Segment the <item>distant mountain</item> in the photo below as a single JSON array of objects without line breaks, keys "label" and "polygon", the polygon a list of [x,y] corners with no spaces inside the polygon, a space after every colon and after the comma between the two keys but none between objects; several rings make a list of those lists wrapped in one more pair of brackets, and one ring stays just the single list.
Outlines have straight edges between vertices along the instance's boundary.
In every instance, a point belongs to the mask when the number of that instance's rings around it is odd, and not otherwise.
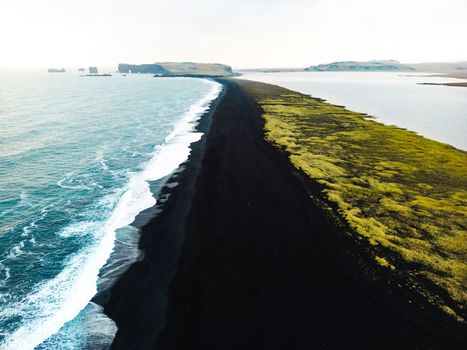
[{"label": "distant mountain", "polygon": [[447,62],[429,63],[401,63],[396,60],[373,60],[364,62],[356,61],[343,61],[317,65],[304,69],[307,71],[411,71],[439,73],[467,72],[467,61],[445,63]]},{"label": "distant mountain", "polygon": [[52,73],[64,73],[66,72],[64,68],[59,69],[53,68],[51,68],[47,70],[49,71],[47,72]]},{"label": "distant mountain", "polygon": [[401,64],[399,61],[393,60],[372,60],[364,62],[356,61],[346,61],[334,62],[326,64],[321,64],[316,66],[312,66],[304,70],[309,71],[414,71],[415,69],[409,66]]},{"label": "distant mountain", "polygon": [[463,72],[467,73],[467,61],[463,61],[459,62],[451,62],[447,63],[445,62],[425,63],[421,63],[407,64],[408,66],[412,67],[417,71],[422,72],[445,73],[450,73]]},{"label": "distant mountain", "polygon": [[162,76],[210,76],[215,77],[228,76],[232,76],[233,72],[231,66],[220,64],[184,62],[158,62],[153,64],[139,64],[141,65],[123,64],[124,63],[118,65],[118,71],[121,73],[149,73]]}]

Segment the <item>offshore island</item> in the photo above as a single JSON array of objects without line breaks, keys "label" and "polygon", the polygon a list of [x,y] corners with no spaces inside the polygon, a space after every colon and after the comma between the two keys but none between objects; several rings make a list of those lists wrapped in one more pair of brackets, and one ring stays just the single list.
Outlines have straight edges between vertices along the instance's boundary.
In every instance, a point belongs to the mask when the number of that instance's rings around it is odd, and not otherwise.
[{"label": "offshore island", "polygon": [[407,130],[378,123],[370,117],[312,97],[272,85],[222,77],[234,75],[232,70],[220,65],[170,72],[170,65],[119,65],[119,72],[142,72],[165,76],[209,76],[224,85],[221,93],[196,128],[205,135],[194,144],[189,158],[167,183],[156,206],[159,214],[142,227],[140,246],[143,256],[113,286],[104,305],[105,311],[117,324],[118,330],[111,349],[297,349],[323,348],[380,349],[408,348],[431,349],[459,349],[466,346],[466,257],[467,153],[451,146],[427,139]]}]

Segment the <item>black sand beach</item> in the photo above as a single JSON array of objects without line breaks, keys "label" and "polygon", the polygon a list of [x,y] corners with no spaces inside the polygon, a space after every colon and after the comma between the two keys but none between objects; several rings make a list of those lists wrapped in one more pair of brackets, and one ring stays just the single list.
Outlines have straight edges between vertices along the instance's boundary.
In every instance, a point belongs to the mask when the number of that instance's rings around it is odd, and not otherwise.
[{"label": "black sand beach", "polygon": [[[459,349],[465,347],[465,328],[450,320],[415,294],[386,279],[384,271],[379,275],[367,265],[358,248],[314,203],[309,196],[319,189],[304,178],[289,164],[287,157],[263,139],[260,111],[245,89],[256,83],[225,79],[220,81],[226,88],[198,127],[208,134],[193,146],[193,152],[181,171],[171,179],[179,184],[171,190],[168,199],[159,203],[163,211],[143,228],[140,245],[145,258],[131,267],[112,289],[105,311],[119,325],[112,349],[426,349]],[[278,87],[262,84],[259,88],[272,91]]]}]

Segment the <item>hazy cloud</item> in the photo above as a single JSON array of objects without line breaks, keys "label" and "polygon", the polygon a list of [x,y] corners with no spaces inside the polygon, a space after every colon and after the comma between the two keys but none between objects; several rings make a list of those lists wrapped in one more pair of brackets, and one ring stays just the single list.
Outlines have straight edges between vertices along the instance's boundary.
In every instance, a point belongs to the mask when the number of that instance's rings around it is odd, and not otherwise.
[{"label": "hazy cloud", "polygon": [[408,0],[379,1],[371,0],[196,0],[80,0],[0,0],[0,66],[113,65],[121,61],[140,63],[167,60],[218,61],[240,67],[305,66],[315,63],[344,59],[393,58],[408,62],[421,61],[458,60],[467,59],[467,0],[426,1]]}]

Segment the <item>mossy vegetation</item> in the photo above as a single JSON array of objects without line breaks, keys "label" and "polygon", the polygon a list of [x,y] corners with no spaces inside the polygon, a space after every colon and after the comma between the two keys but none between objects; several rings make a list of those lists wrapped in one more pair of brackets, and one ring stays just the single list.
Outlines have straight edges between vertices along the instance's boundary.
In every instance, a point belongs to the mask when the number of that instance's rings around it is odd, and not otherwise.
[{"label": "mossy vegetation", "polygon": [[378,257],[380,256],[375,256],[375,260],[380,266],[389,268],[393,270],[396,268],[391,264],[384,258]]},{"label": "mossy vegetation", "polygon": [[421,276],[434,283],[450,296],[446,298],[443,291],[429,298],[446,310],[457,310],[462,314],[467,303],[467,221],[467,153],[447,145],[424,138],[401,128],[383,125],[372,120],[366,115],[356,113],[292,91],[277,88],[266,94],[257,86],[251,86],[250,91],[264,112],[266,139],[287,151],[292,164],[324,187],[323,196],[336,207],[336,212],[358,237],[367,240],[375,262],[380,266],[398,271],[400,268],[412,276]]}]

